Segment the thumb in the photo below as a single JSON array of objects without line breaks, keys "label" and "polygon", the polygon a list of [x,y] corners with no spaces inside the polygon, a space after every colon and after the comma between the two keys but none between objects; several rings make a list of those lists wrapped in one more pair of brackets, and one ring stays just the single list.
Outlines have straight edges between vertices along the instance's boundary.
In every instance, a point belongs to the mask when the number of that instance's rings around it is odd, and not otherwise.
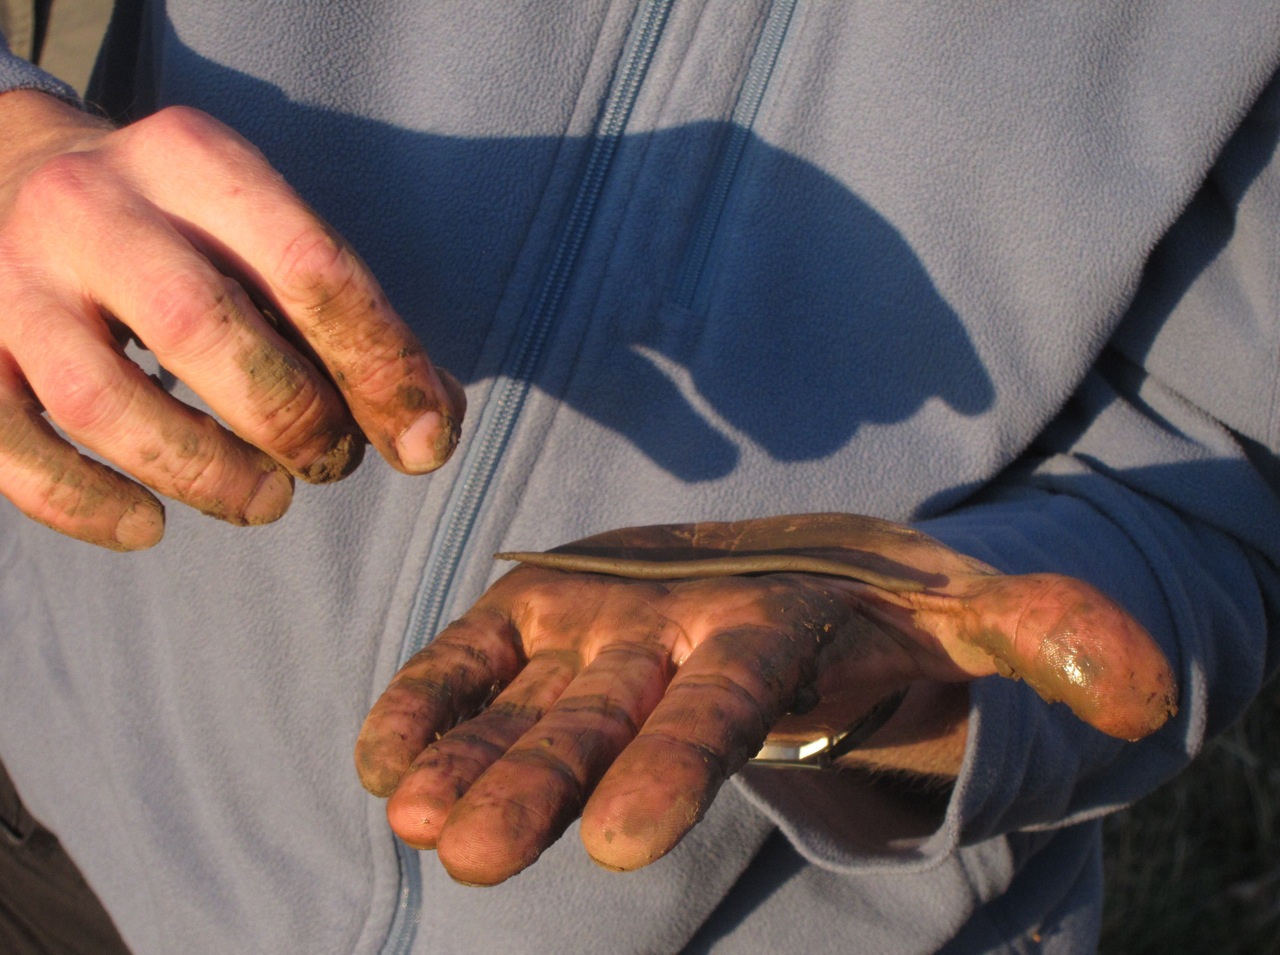
[{"label": "thumb", "polygon": [[988,654],[996,671],[1006,677],[1023,680],[1048,702],[1064,702],[1079,718],[1105,733],[1127,740],[1141,739],[1158,729],[1177,709],[1177,685],[1167,657],[1141,624],[1111,599],[1082,580],[1055,574],[1033,574],[1018,576],[974,576],[961,592],[951,591],[948,598],[967,619],[955,632],[959,640]]}]

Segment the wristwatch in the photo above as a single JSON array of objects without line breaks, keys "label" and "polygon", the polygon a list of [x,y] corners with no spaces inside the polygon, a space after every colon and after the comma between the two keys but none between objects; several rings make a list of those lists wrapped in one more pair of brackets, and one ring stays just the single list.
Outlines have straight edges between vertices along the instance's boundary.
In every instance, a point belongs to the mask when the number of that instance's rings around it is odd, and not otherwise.
[{"label": "wristwatch", "polygon": [[811,735],[791,733],[771,733],[757,755],[750,760],[749,765],[777,768],[829,769],[836,759],[860,746],[885,724],[897,711],[902,703],[907,691],[903,688],[882,699],[852,725],[836,733],[817,732]]}]

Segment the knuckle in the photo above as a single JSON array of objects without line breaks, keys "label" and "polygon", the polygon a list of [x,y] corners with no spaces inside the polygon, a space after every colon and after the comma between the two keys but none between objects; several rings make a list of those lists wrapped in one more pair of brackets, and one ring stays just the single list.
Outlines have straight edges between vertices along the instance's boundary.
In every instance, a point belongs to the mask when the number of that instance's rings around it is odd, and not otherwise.
[{"label": "knuckle", "polygon": [[318,484],[327,483],[347,475],[359,464],[363,450],[363,443],[356,433],[343,409],[331,405],[326,396],[313,382],[304,379],[293,385],[283,385],[253,404],[254,421],[241,432],[252,443],[283,463],[305,481]]},{"label": "knuckle", "polygon": [[[545,707],[515,701],[499,699],[469,724],[473,727],[489,727],[497,723],[506,728],[532,726],[545,715]],[[473,734],[479,739],[479,733],[473,730]]]},{"label": "knuckle", "polygon": [[413,723],[424,719],[424,713],[449,710],[454,698],[453,687],[447,680],[430,675],[404,675],[396,678],[385,690],[377,705],[379,718],[383,720],[397,718]]},{"label": "knuckle", "polygon": [[71,433],[98,432],[112,427],[129,403],[131,389],[127,381],[105,362],[82,357],[67,357],[47,370],[38,390],[40,401],[55,421]]},{"label": "knuckle", "polygon": [[307,459],[328,455],[351,431],[345,408],[319,381],[314,371],[294,352],[261,338],[256,332],[248,297],[234,280],[189,269],[175,271],[158,280],[149,292],[146,308],[150,317],[147,327],[147,345],[179,368],[219,360],[230,362],[247,383],[245,415],[236,426],[260,447],[269,448],[295,466],[311,464]]},{"label": "knuckle", "polygon": [[85,467],[67,466],[48,472],[37,493],[36,503],[31,516],[44,523],[64,527],[74,523],[86,521],[99,515],[108,500],[108,492]]},{"label": "knuckle", "polygon": [[224,127],[210,116],[202,111],[187,106],[169,106],[127,127],[130,138],[143,147],[163,146],[165,150],[171,152],[186,149],[205,150]]},{"label": "knuckle", "polygon": [[206,512],[226,510],[223,500],[226,486],[237,483],[225,455],[220,453],[220,444],[210,436],[192,434],[170,447],[173,457],[169,467],[169,483],[178,497],[191,502],[212,502],[211,506],[205,507]]},{"label": "knuckle", "polygon": [[33,262],[30,251],[21,237],[10,234],[0,235],[0,294],[6,310],[0,332],[0,340],[10,345],[33,331],[33,318],[43,314],[49,303],[48,283],[43,263]]},{"label": "knuckle", "polygon": [[323,321],[333,310],[333,304],[349,296],[357,288],[360,269],[357,258],[346,245],[326,228],[312,223],[285,245],[277,271],[284,290]]},{"label": "knuckle", "polygon": [[113,532],[125,497],[113,474],[88,461],[53,431],[30,401],[4,394],[0,406],[0,492],[27,516],[47,526],[91,542],[112,546]]},{"label": "knuckle", "polygon": [[361,360],[344,369],[344,385],[348,391],[358,395],[364,400],[376,406],[391,405],[401,405],[410,410],[427,409],[429,400],[427,394],[415,384],[410,371],[406,369],[404,356],[396,354],[389,355],[373,346],[362,347]]},{"label": "knuckle", "polygon": [[[264,173],[271,168],[260,151],[238,133],[214,117],[198,109],[182,106],[169,106],[120,130],[127,151],[137,158],[172,162],[171,157],[180,156],[184,161],[214,172],[210,187],[217,188],[217,183],[224,176],[230,181]],[[278,174],[272,172],[270,178],[278,181]]]},{"label": "knuckle", "polygon": [[203,352],[210,346],[212,335],[232,333],[245,324],[246,319],[233,282],[228,279],[215,279],[194,269],[178,269],[156,280],[148,293],[144,307],[151,320],[148,324],[151,348],[180,358]]},{"label": "knuckle", "polygon": [[679,702],[691,712],[715,713],[722,718],[730,718],[742,724],[751,723],[755,730],[763,734],[780,714],[781,704],[779,696],[770,693],[762,698],[760,686],[752,686],[741,679],[727,674],[705,673],[676,682],[668,689],[668,698]]},{"label": "knuckle", "polygon": [[493,669],[494,661],[484,647],[475,644],[467,638],[476,631],[468,621],[454,621],[428,649],[434,651],[431,655],[432,660],[436,667],[455,673],[489,672]]},{"label": "knuckle", "polygon": [[94,181],[100,176],[95,158],[88,153],[74,152],[56,155],[46,160],[26,177],[18,188],[15,200],[15,214],[34,213],[46,221],[54,210],[84,207],[93,201]]},{"label": "knuckle", "polygon": [[255,442],[282,456],[292,464],[299,465],[308,455],[323,454],[331,444],[336,421],[329,406],[317,387],[300,369],[295,375],[282,374],[266,385],[258,400],[259,431]]},{"label": "knuckle", "polygon": [[[726,748],[722,742],[715,746],[705,739],[679,732],[658,728],[644,731],[646,744],[660,744],[663,751],[664,761],[673,768],[681,764],[696,767],[714,779],[725,779],[750,758],[759,747],[745,746],[738,742]],[[768,730],[762,730],[758,735],[758,740],[762,742]]]},{"label": "knuckle", "polygon": [[432,760],[439,760],[434,765],[447,774],[460,776],[468,773],[473,778],[479,774],[476,770],[482,771],[507,752],[512,743],[500,729],[492,726],[493,720],[483,722],[472,720],[451,731],[424,755],[420,765],[426,765]]},{"label": "knuckle", "polygon": [[343,241],[320,224],[313,223],[288,242],[277,269],[282,300],[297,311],[299,327],[324,358],[342,389],[370,407],[424,410],[434,404],[426,379],[428,365],[424,350],[400,325],[384,294],[357,255]]},{"label": "knuckle", "polygon": [[625,705],[604,697],[591,697],[584,699],[561,700],[557,708],[557,715],[581,737],[593,731],[612,736],[620,735],[628,740],[635,735],[639,727],[631,713]]},{"label": "knuckle", "polygon": [[[502,757],[508,769],[518,769],[522,774],[538,774],[541,778],[539,787],[540,797],[539,802],[553,803],[556,799],[568,799],[571,804],[577,806],[585,802],[588,783],[586,766],[557,751],[552,740],[540,739],[511,749]],[[536,805],[538,815],[551,816],[545,806],[534,803],[524,808],[533,809]]]},{"label": "knuckle", "polygon": [[338,238],[320,226],[312,225],[288,244],[277,271],[283,298],[297,310],[301,329],[335,365],[345,388],[372,391],[375,397],[391,396],[406,379],[406,362],[412,363],[422,355],[422,348],[389,330],[393,321],[385,297],[356,254]]},{"label": "knuckle", "polygon": [[202,135],[206,133],[211,126],[218,125],[208,114],[192,107],[177,105],[166,107],[156,112],[149,120],[152,124],[176,134]]}]

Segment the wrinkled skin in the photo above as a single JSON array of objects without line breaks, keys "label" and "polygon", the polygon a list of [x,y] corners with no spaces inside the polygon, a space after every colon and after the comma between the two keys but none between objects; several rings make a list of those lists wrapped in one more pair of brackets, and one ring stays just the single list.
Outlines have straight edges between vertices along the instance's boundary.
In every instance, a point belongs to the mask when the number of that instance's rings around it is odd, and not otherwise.
[{"label": "wrinkled skin", "polygon": [[400,671],[369,714],[356,748],[356,765],[365,788],[389,798],[387,813],[394,832],[414,847],[435,848],[452,877],[471,884],[499,883],[530,864],[581,814],[583,842],[593,859],[611,869],[634,869],[664,855],[702,816],[724,780],[743,766],[781,720],[790,731],[847,726],[888,693],[911,684],[956,684],[996,673],[1024,679],[1046,699],[1065,701],[1080,718],[1107,733],[1131,740],[1155,731],[1175,708],[1176,688],[1166,659],[1142,627],[1109,599],[1082,581],[1055,575],[1006,576],[902,525],[846,515],[806,515],[732,523],[655,526],[617,530],[556,549],[558,553],[664,560],[789,551],[841,560],[882,576],[888,587],[832,576],[789,573],[655,581],[520,565],[505,576]]},{"label": "wrinkled skin", "polygon": [[[452,453],[466,402],[458,384],[434,366],[353,249],[311,211],[250,144],[206,114],[174,107],[117,130],[42,93],[20,90],[0,94],[0,419],[0,493],[31,518],[79,539],[122,551],[150,547],[165,528],[161,498],[171,498],[232,524],[262,524],[281,517],[291,502],[295,478],[319,484],[339,479],[358,466],[367,440],[398,470],[418,474],[438,468]],[[177,401],[125,354],[130,339],[150,350],[161,365],[202,397],[214,416]],[[84,456],[68,438],[101,458]]]}]

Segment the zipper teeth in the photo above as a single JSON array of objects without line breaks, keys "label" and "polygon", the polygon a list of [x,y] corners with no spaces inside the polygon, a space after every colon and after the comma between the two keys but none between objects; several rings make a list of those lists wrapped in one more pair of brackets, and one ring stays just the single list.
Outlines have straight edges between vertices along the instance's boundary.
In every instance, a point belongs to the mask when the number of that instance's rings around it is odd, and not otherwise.
[{"label": "zipper teeth", "polygon": [[673,305],[686,308],[692,306],[700,286],[706,261],[743,154],[767,87],[770,80],[797,0],[776,0],[771,5],[765,25],[762,29],[730,121],[731,126],[721,159],[703,213],[671,299]]},{"label": "zipper teeth", "polygon": [[[427,635],[436,631],[465,546],[532,383],[532,378],[592,220],[604,182],[674,0],[647,0],[634,25],[620,68],[604,108],[571,212],[524,334],[510,364],[511,371],[499,376],[481,419],[479,432],[461,466],[465,475],[448,506],[445,528],[424,567],[423,581],[401,649],[400,665],[425,644]],[[405,955],[414,941],[422,899],[419,855],[396,839],[400,879],[398,905],[381,951],[387,955]]]},{"label": "zipper teeth", "polygon": [[422,899],[421,871],[417,851],[393,836],[399,868],[399,886],[396,908],[380,955],[407,955],[416,935]]}]

